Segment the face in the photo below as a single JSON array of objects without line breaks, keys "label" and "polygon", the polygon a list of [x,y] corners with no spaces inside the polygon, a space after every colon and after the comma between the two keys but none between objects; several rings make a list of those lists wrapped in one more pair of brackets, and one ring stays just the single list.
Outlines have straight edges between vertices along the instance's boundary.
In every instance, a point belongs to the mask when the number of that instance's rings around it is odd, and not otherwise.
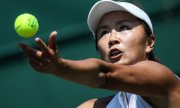
[{"label": "face", "polygon": [[98,50],[103,60],[113,63],[126,64],[133,64],[139,61],[146,60],[147,58],[147,53],[148,53],[153,49],[149,49],[147,42],[147,38],[144,27],[143,23],[140,21],[134,16],[126,12],[122,12],[118,11],[116,12],[111,12],[104,15],[101,19],[96,30],[97,42],[97,44]]}]

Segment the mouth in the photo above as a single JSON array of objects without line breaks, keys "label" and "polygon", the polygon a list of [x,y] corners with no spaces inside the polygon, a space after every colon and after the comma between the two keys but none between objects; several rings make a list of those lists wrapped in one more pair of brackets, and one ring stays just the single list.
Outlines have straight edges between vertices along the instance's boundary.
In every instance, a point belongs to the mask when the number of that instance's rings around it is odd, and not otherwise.
[{"label": "mouth", "polygon": [[118,49],[112,49],[111,51],[110,49],[109,56],[112,61],[114,61],[119,60],[122,55],[122,51]]}]

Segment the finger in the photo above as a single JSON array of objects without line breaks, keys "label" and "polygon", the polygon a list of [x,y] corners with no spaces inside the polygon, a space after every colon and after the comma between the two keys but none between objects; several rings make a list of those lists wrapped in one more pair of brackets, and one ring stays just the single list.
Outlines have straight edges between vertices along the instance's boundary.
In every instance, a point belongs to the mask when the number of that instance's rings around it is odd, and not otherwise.
[{"label": "finger", "polygon": [[29,62],[32,67],[37,71],[39,71],[39,72],[43,70],[41,67],[42,67],[41,64],[41,63],[36,62],[31,59],[30,58]]},{"label": "finger", "polygon": [[44,71],[44,70],[47,66],[46,60],[45,62],[43,59],[41,59],[33,58],[33,57],[29,59],[29,62],[32,67],[36,70],[40,72]]},{"label": "finger", "polygon": [[35,38],[36,43],[38,44],[43,51],[48,51],[48,47],[47,46],[44,42],[45,41],[43,41],[39,38]]},{"label": "finger", "polygon": [[34,64],[38,67],[42,66],[42,63],[40,59],[35,58],[31,57],[30,59],[29,57],[29,62],[32,64]]},{"label": "finger", "polygon": [[30,56],[34,57],[39,58],[41,57],[41,52],[37,50],[22,43],[19,43],[18,45],[23,51],[27,56],[32,57]]},{"label": "finger", "polygon": [[50,48],[54,50],[56,50],[56,45],[55,41],[57,34],[57,33],[58,32],[54,31],[50,34],[49,41],[49,46],[48,44],[49,48]]},{"label": "finger", "polygon": [[58,57],[59,56],[59,52],[58,47],[56,44],[55,56]]}]

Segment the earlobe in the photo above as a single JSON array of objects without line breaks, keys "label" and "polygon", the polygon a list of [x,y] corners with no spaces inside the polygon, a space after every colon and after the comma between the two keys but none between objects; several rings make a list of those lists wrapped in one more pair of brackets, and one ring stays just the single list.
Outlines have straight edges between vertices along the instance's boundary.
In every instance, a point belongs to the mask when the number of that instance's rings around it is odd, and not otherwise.
[{"label": "earlobe", "polygon": [[148,38],[146,44],[147,45],[146,49],[146,53],[149,53],[153,50],[155,42],[155,38],[153,34],[149,37]]}]

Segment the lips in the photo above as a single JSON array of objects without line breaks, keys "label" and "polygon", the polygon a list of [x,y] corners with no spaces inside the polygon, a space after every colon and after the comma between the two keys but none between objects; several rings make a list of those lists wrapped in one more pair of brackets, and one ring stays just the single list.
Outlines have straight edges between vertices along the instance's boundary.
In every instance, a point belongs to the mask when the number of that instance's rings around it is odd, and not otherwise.
[{"label": "lips", "polygon": [[121,55],[122,55],[122,51],[118,49],[114,48],[116,49],[111,49],[109,53],[110,60],[111,58],[113,61],[119,59],[120,59]]}]

